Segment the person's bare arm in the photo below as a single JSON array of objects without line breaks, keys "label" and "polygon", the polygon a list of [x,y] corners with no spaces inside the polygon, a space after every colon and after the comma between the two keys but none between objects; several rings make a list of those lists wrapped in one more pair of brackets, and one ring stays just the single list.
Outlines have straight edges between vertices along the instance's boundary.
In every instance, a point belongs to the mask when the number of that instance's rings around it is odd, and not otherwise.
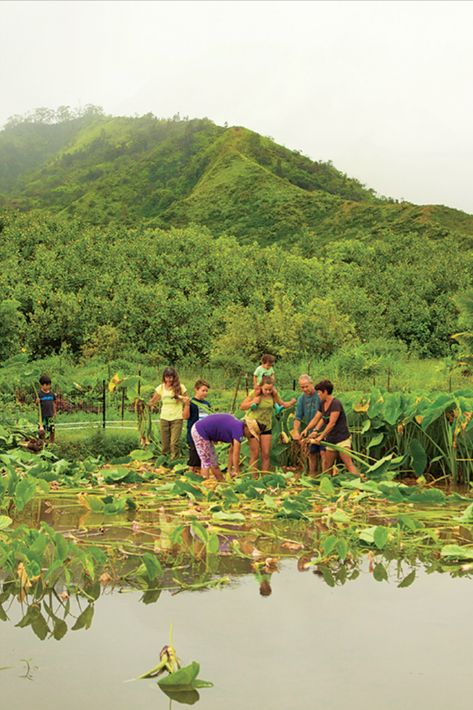
[{"label": "person's bare arm", "polygon": [[318,411],[311,420],[302,432],[301,431],[301,436],[305,436],[308,432],[311,429],[315,428],[319,422],[322,417],[322,415],[320,411]]},{"label": "person's bare arm", "polygon": [[148,402],[148,407],[151,409],[160,401],[161,397],[161,395],[155,391],[152,396]]},{"label": "person's bare arm", "polygon": [[330,413],[329,421],[326,426],[318,435],[315,440],[315,443],[319,444],[323,440],[325,439],[328,434],[334,427],[340,415],[340,411],[334,411]]},{"label": "person's bare arm", "polygon": [[184,420],[185,420],[189,419],[190,415],[190,398],[186,396],[182,396],[182,400],[184,404],[182,416]]},{"label": "person's bare arm", "polygon": [[260,391],[257,386],[254,393],[250,393],[242,402],[240,405],[240,409],[244,411],[250,409],[253,404],[259,405],[261,398]]}]

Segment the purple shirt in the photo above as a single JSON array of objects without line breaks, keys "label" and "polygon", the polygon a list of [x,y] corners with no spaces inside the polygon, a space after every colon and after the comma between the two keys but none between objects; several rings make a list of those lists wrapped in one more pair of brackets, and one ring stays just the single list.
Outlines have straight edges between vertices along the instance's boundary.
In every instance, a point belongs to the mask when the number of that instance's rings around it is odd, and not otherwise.
[{"label": "purple shirt", "polygon": [[234,440],[240,441],[244,436],[244,422],[229,414],[211,414],[200,420],[194,425],[197,432],[203,439],[213,442],[221,442],[230,443]]}]

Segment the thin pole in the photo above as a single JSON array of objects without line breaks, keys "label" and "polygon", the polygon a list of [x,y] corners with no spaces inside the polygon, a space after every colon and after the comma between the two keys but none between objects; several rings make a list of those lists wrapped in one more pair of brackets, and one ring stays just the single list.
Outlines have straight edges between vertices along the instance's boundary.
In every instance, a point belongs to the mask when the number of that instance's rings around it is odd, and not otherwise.
[{"label": "thin pole", "polygon": [[240,383],[242,375],[240,374],[237,381],[235,391],[231,409],[231,412],[234,413],[235,409],[236,401]]},{"label": "thin pole", "polygon": [[105,431],[106,425],[106,381],[104,378],[103,382],[102,401],[102,427]]},{"label": "thin pole", "polygon": [[123,388],[122,390],[121,405],[121,419],[123,422],[124,418],[125,400],[126,388]]}]

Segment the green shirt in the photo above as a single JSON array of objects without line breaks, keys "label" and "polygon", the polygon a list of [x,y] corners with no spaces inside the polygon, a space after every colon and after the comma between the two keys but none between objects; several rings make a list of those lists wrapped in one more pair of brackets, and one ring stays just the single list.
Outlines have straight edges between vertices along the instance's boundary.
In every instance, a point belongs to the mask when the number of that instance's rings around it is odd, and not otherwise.
[{"label": "green shirt", "polygon": [[[272,418],[274,402],[272,396],[262,396],[256,409],[250,409],[247,414],[248,418],[255,419],[260,424],[264,425],[269,431],[272,427]],[[255,396],[254,389],[249,396],[254,399]]]},{"label": "green shirt", "polygon": [[257,385],[261,384],[262,378],[264,376],[274,376],[275,372],[273,367],[272,366],[268,369],[260,365],[255,370],[253,374],[257,379]]},{"label": "green shirt", "polygon": [[[172,421],[182,419],[183,409],[183,402],[174,398],[174,389],[167,389],[163,383],[156,387],[155,392],[160,395],[162,404],[162,410],[161,408],[160,418],[165,421]],[[181,384],[181,394],[186,394],[187,391],[185,386]]]}]

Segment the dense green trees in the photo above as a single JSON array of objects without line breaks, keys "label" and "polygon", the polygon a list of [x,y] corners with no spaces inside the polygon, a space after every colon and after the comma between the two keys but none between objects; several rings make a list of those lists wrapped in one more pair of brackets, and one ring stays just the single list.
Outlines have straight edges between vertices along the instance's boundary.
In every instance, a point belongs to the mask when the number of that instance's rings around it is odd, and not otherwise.
[{"label": "dense green trees", "polygon": [[[320,250],[320,256],[307,258],[276,245],[265,248],[253,243],[243,245],[231,237],[214,238],[206,229],[197,226],[169,231],[122,227],[94,228],[70,219],[29,215],[4,215],[0,255],[3,266],[0,278],[2,360],[23,346],[34,357],[66,349],[80,357],[145,355],[158,362],[218,362],[234,369],[268,351],[287,360],[302,359],[316,361],[380,337],[402,342],[412,352],[425,356],[444,356],[450,351],[450,334],[458,330],[455,297],[473,282],[473,257],[471,251],[455,252],[453,237],[440,240],[419,239],[415,234],[400,235],[387,232],[369,244],[348,240]],[[445,268],[445,253],[456,279],[449,278]]]}]

